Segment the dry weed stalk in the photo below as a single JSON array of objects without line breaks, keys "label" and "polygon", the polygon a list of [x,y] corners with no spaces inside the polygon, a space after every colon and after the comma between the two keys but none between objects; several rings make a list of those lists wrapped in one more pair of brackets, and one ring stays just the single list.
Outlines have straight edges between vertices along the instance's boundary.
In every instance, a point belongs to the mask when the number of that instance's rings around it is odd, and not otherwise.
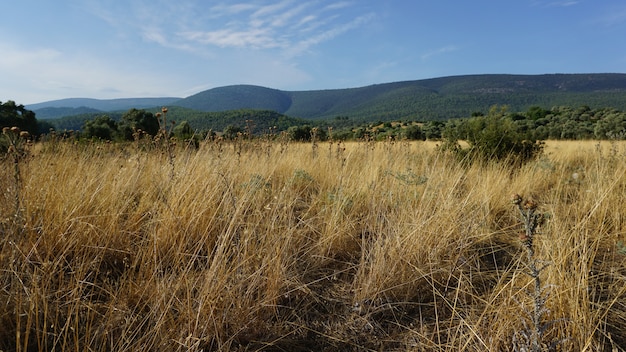
[{"label": "dry weed stalk", "polygon": [[531,322],[530,327],[525,320],[523,321],[525,329],[518,334],[521,335],[522,341],[517,341],[518,335],[514,335],[514,347],[516,351],[525,352],[539,352],[545,350],[553,350],[561,341],[554,341],[547,345],[544,341],[545,332],[557,321],[544,321],[544,317],[549,311],[546,307],[548,293],[545,292],[548,287],[541,280],[541,273],[549,264],[535,257],[534,238],[537,233],[537,229],[543,220],[543,215],[537,212],[537,202],[531,198],[524,199],[518,194],[514,194],[511,199],[513,203],[517,208],[520,214],[524,227],[524,232],[520,233],[519,238],[526,251],[526,264],[529,271],[525,273],[530,276],[533,281],[533,290],[526,293],[532,298],[534,310],[530,311],[524,308],[524,312],[529,316]]},{"label": "dry weed stalk", "polygon": [[174,154],[173,147],[172,143],[170,139],[171,131],[176,121],[171,121],[172,126],[168,129],[167,119],[168,107],[162,107],[161,112],[156,114],[160,126],[158,134],[155,138],[155,143],[156,141],[158,146],[162,138],[163,142],[162,145],[164,146],[167,159],[171,169],[170,174],[170,182],[174,179],[175,175],[175,171]]},{"label": "dry weed stalk", "polygon": [[8,143],[7,154],[12,162],[13,176],[14,200],[14,210],[13,215],[16,224],[21,222],[22,215],[21,212],[21,181],[20,162],[26,157],[26,146],[30,136],[29,132],[20,130],[19,128],[14,126],[15,127],[3,127],[2,134]]}]

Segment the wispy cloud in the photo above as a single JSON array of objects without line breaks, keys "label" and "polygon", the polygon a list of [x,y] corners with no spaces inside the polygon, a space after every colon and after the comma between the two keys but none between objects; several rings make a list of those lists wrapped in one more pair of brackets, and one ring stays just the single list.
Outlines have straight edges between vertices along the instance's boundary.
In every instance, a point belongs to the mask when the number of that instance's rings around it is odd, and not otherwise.
[{"label": "wispy cloud", "polygon": [[[116,28],[135,27],[145,41],[155,43],[161,46],[190,52],[200,51],[199,46],[209,51],[211,47],[259,50],[276,49],[283,50],[290,55],[297,55],[325,41],[329,41],[345,32],[356,29],[374,18],[373,14],[358,13],[358,8],[354,2],[348,1],[317,0],[313,1],[279,0],[252,1],[236,3],[224,3],[206,7],[199,1],[182,0],[179,9],[169,9],[165,11],[159,11],[159,2],[153,3],[146,0],[135,0],[133,8],[136,14],[122,14],[95,2],[91,9],[95,14]],[[167,12],[168,21],[159,21],[159,13]]]},{"label": "wispy cloud", "polygon": [[546,1],[548,0],[537,0],[533,2],[534,7],[535,6],[547,8],[562,7],[570,7],[582,3],[582,0],[560,0],[556,1],[552,0]]},{"label": "wispy cloud", "polygon": [[178,33],[179,37],[185,40],[195,42],[206,45],[214,45],[220,47],[255,48],[256,49],[268,49],[283,46],[272,37],[268,31],[260,28],[254,28],[249,30],[236,30],[226,29],[207,32],[198,31],[192,32],[184,32]]},{"label": "wispy cloud", "polygon": [[456,46],[452,45],[447,45],[449,46],[446,46],[429,51],[421,55],[421,59],[423,60],[427,60],[433,57],[452,52],[459,50],[460,49]]},{"label": "wispy cloud", "polygon": [[550,7],[568,7],[576,5],[582,2],[580,1],[554,1],[556,2],[551,2],[547,4]]},{"label": "wispy cloud", "polygon": [[332,3],[324,7],[325,10],[337,10],[349,7],[355,4],[353,3],[355,2],[345,1],[337,1],[339,2]]},{"label": "wispy cloud", "polygon": [[296,56],[307,51],[312,47],[326,41],[328,41],[344,33],[359,27],[370,21],[374,16],[372,13],[367,15],[361,16],[356,18],[350,22],[337,26],[331,28],[327,30],[319,32],[314,35],[305,38],[295,43],[290,43],[290,45],[287,49],[287,54],[291,56]]}]

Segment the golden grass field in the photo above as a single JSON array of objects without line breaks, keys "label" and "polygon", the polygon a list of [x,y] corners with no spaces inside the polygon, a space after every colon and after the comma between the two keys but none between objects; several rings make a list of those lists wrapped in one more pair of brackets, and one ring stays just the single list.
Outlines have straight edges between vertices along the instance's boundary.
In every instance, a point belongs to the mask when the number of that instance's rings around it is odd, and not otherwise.
[{"label": "golden grass field", "polygon": [[303,144],[259,141],[203,142],[197,152],[175,147],[171,164],[164,150],[143,150],[137,145],[89,144],[55,141],[35,145],[18,162],[17,175],[13,158],[5,155],[1,172],[0,227],[0,351],[523,351],[523,334],[532,329],[533,284],[519,236],[524,229],[510,195],[516,193],[535,200],[544,219],[534,240],[536,258],[547,266],[541,273],[542,295],[545,299],[542,342],[558,351],[622,351],[626,346],[626,145],[618,142],[548,142],[542,158],[517,168],[498,163],[464,164],[436,150],[431,142]]}]

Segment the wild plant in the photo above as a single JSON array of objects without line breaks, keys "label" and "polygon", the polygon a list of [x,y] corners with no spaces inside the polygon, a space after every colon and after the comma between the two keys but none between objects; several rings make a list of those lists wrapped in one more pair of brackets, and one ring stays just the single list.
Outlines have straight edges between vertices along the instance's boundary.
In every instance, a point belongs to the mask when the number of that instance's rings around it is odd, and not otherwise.
[{"label": "wild plant", "polygon": [[224,152],[224,138],[221,136],[216,136],[212,141],[212,143],[210,143],[211,149],[216,151],[217,152],[217,156],[220,160]]},{"label": "wild plant", "polygon": [[316,157],[317,155],[318,143],[318,133],[319,131],[317,127],[315,127],[311,129],[311,137],[312,153],[313,157]]},{"label": "wild plant", "polygon": [[30,134],[26,131],[22,131],[17,127],[4,127],[2,131],[3,140],[7,143],[6,155],[12,166],[12,177],[14,193],[13,196],[14,208],[13,215],[16,224],[22,221],[21,220],[21,176],[20,165],[27,156],[27,146],[30,141]]},{"label": "wild plant", "polygon": [[244,132],[247,139],[250,140],[251,140],[254,134],[254,130],[256,126],[254,123],[254,121],[250,119],[246,119],[245,122],[246,124]]},{"label": "wild plant", "polygon": [[279,144],[279,152],[281,155],[285,153],[287,151],[290,140],[291,140],[288,132],[287,131],[283,131],[277,136],[277,140]]},{"label": "wild plant", "polygon": [[161,112],[156,114],[159,124],[159,131],[155,137],[155,141],[156,145],[164,148],[164,152],[166,156],[171,169],[170,172],[170,180],[173,180],[175,176],[175,172],[174,153],[172,142],[170,137],[175,121],[171,121],[171,125],[168,129],[167,115],[168,111],[168,107],[162,107]]},{"label": "wild plant", "polygon": [[532,302],[532,311],[523,306],[523,310],[530,322],[523,320],[524,329],[513,336],[514,350],[521,352],[538,352],[546,350],[553,351],[562,341],[551,341],[549,345],[544,341],[547,330],[559,320],[555,320],[545,321],[545,315],[550,312],[546,307],[548,296],[547,289],[551,287],[542,282],[541,275],[542,271],[548,267],[549,263],[539,259],[535,255],[534,239],[537,234],[537,230],[543,221],[543,215],[537,212],[537,202],[531,198],[524,199],[518,194],[513,194],[511,200],[518,210],[525,230],[519,234],[519,239],[526,252],[525,263],[528,269],[525,273],[532,279],[533,285],[531,290],[526,291]]},{"label": "wild plant", "polygon": [[619,153],[619,149],[618,142],[619,141],[626,139],[626,130],[620,130],[622,131],[616,132],[610,131],[606,133],[606,135],[609,139],[610,143],[609,160],[610,159],[614,161],[617,159]]},{"label": "wild plant", "polygon": [[236,132],[238,133],[233,141],[233,147],[234,151],[237,156],[237,162],[239,163],[241,162],[241,158],[244,147],[244,139],[246,138],[244,133],[240,132]]},{"label": "wild plant", "polygon": [[276,134],[278,127],[276,126],[271,126],[268,131],[269,133],[265,135],[263,139],[264,143],[264,148],[267,158],[270,158],[276,136]]},{"label": "wild plant", "polygon": [[374,150],[376,145],[376,141],[374,137],[369,133],[365,133],[362,138],[361,141],[364,142],[365,146],[367,151],[372,151]]},{"label": "wild plant", "polygon": [[336,158],[340,161],[342,170],[345,167],[347,159],[345,154],[346,148],[345,143],[340,140],[337,142],[336,151]]}]

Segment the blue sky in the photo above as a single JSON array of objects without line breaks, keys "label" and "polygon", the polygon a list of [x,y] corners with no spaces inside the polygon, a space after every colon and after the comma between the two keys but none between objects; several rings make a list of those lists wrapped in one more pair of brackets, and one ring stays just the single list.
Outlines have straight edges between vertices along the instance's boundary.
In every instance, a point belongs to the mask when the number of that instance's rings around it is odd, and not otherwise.
[{"label": "blue sky", "polygon": [[245,0],[235,1],[217,0],[19,0],[5,7],[5,15],[0,23],[0,101],[13,100],[23,105],[68,97],[109,98],[170,96],[185,97],[210,88],[235,84],[253,84],[285,90],[304,90],[358,87],[372,84],[466,74],[505,73],[521,74],[626,72],[626,0]]}]

